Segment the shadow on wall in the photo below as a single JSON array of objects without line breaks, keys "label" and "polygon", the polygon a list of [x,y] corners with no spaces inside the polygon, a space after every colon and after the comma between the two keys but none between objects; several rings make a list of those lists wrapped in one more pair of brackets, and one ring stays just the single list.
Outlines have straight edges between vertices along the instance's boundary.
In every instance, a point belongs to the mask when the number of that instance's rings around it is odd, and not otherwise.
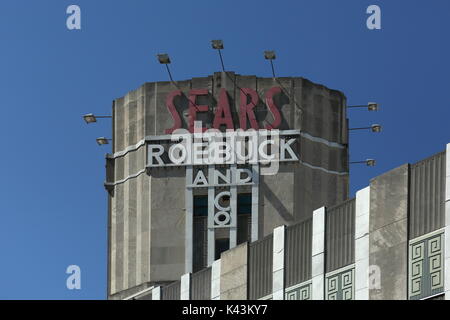
[{"label": "shadow on wall", "polygon": [[269,186],[264,182],[264,179],[260,179],[260,183],[263,190],[264,190],[264,194],[261,195],[265,196],[272,205],[273,207],[277,209],[277,213],[287,222],[294,222],[294,217],[290,214],[288,210],[276,195],[271,191]]}]

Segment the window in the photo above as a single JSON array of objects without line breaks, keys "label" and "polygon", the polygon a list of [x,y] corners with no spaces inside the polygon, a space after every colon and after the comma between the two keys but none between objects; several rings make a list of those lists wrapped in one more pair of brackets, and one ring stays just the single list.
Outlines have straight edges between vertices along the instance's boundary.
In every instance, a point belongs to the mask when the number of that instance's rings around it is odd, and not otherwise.
[{"label": "window", "polygon": [[237,225],[237,245],[247,241],[251,242],[251,212],[252,198],[251,194],[238,194],[237,211],[237,220],[238,218]]},{"label": "window", "polygon": [[194,196],[194,206],[193,233],[193,272],[196,272],[207,266],[207,224],[208,202],[208,198],[205,194],[205,196]]},{"label": "window", "polygon": [[[193,202],[193,213],[194,217],[193,224],[193,272],[198,271],[207,266],[207,251],[208,211],[208,195],[200,195],[198,196],[194,196]],[[252,196],[248,193],[244,193],[242,194],[238,194],[237,205],[237,245],[251,240],[251,218]],[[224,236],[220,236],[216,239],[215,246],[215,259],[219,259],[222,252],[229,249],[229,237]],[[222,199],[225,201],[229,201],[229,199]]]},{"label": "window", "polygon": [[230,239],[226,238],[215,239],[215,260],[220,259],[220,257],[221,253],[229,249],[229,240]]}]

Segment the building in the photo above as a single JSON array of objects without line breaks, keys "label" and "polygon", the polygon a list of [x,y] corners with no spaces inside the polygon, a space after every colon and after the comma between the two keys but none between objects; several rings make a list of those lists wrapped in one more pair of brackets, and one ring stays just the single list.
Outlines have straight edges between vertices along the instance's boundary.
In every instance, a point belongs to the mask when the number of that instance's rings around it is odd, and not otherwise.
[{"label": "building", "polygon": [[[331,206],[348,198],[348,151],[346,101],[344,94],[301,78],[267,79],[221,72],[205,78],[195,78],[185,81],[148,83],[113,102],[113,153],[107,156],[107,177],[105,185],[109,192],[109,298],[119,297],[136,289],[177,280],[184,273],[197,271],[209,265],[220,256],[221,252],[247,241],[256,241],[271,233],[274,227],[283,224],[290,224],[310,218],[313,209],[325,204]],[[201,163],[175,165],[168,157],[168,152],[174,144],[171,140],[177,129],[185,129],[189,136],[194,131],[196,123],[204,129],[211,128],[230,132],[257,133],[259,141],[269,138],[260,136],[265,132],[273,139],[276,131],[280,153],[278,160],[263,164],[260,158],[253,161],[234,161],[216,165]],[[217,183],[204,183],[208,179]]]},{"label": "building", "polygon": [[[300,78],[269,79],[238,75],[230,72],[175,83],[167,82],[148,83],[113,102],[113,152],[106,157],[107,176],[105,186],[109,194],[109,227],[108,298],[113,299],[402,299],[441,298],[450,288],[444,281],[450,254],[445,254],[444,245],[450,236],[446,234],[445,201],[450,199],[450,169],[445,151],[414,165],[406,164],[372,180],[367,188],[359,191],[354,199],[348,199],[348,131],[345,94]],[[231,152],[214,162],[209,161],[210,154],[225,154],[226,146],[231,146]],[[254,157],[240,158],[238,145],[245,151],[254,150]],[[207,135],[212,128],[225,133],[221,136]]]}]

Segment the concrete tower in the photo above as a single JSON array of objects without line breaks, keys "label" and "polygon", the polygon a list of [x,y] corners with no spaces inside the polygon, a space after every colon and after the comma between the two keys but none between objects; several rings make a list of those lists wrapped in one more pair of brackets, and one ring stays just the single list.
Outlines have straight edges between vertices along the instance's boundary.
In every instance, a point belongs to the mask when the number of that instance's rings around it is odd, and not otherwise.
[{"label": "concrete tower", "polygon": [[[243,242],[261,239],[279,225],[288,225],[310,218],[313,211],[321,206],[332,206],[348,198],[348,133],[346,113],[346,98],[342,93],[311,82],[302,78],[260,78],[220,72],[208,77],[191,79],[185,81],[147,83],[113,102],[113,152],[106,157],[107,176],[105,184],[109,199],[109,225],[108,298],[118,299],[153,285],[178,280],[182,274],[198,270],[211,264],[222,252]],[[259,158],[254,161],[240,162],[236,159],[222,164],[184,162],[175,164],[170,154],[177,141],[172,141],[173,133],[183,128],[191,137],[197,125],[199,132],[212,128],[231,133],[239,129],[256,135],[257,156],[272,154],[277,148],[279,157],[266,163]],[[277,169],[270,173],[267,168],[273,166]],[[276,135],[277,144],[270,143]],[[206,143],[199,148],[209,147]]]}]

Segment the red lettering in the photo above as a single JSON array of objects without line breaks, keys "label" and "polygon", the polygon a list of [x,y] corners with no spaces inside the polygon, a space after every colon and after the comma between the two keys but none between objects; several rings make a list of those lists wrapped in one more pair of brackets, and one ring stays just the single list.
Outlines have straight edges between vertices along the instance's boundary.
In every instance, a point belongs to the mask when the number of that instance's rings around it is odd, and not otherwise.
[{"label": "red lettering", "polygon": [[275,129],[276,129],[280,126],[282,119],[279,111],[273,100],[273,97],[277,94],[281,92],[281,88],[277,87],[274,87],[267,91],[265,97],[266,101],[266,105],[267,105],[274,119],[272,123],[266,125],[266,129],[270,130]]},{"label": "red lettering", "polygon": [[220,128],[221,125],[225,125],[227,130],[228,129],[234,130],[234,127],[231,113],[230,108],[228,96],[227,92],[225,88],[221,88],[219,95],[218,107],[217,109],[214,117],[213,128],[217,129],[221,129]]},{"label": "red lettering", "polygon": [[[200,112],[207,112],[209,108],[207,105],[197,105],[196,102],[196,98],[197,96],[201,96],[208,95],[208,90],[206,89],[194,89],[189,91],[189,130],[192,134],[194,131],[194,125],[196,118],[197,113]],[[206,131],[207,129],[202,124],[202,132]]]},{"label": "red lettering", "polygon": [[168,129],[165,130],[166,134],[170,134],[177,129],[180,129],[182,125],[182,122],[179,114],[178,113],[174,104],[174,98],[177,96],[181,96],[182,92],[179,90],[169,93],[166,99],[166,106],[171,115],[174,122],[174,124],[172,128]]},{"label": "red lettering", "polygon": [[[240,121],[240,128],[247,131],[247,117],[250,123],[250,124],[253,129],[258,130],[259,128],[253,109],[255,108],[259,101],[258,93],[254,90],[249,88],[244,88],[241,90],[240,109],[239,115]],[[250,97],[250,102],[247,103],[248,97]]]},{"label": "red lettering", "polygon": [[[248,88],[243,88],[240,95],[239,118],[239,125],[242,130],[247,130],[247,120],[250,124],[250,127],[255,130],[259,130],[259,126],[256,118],[254,109],[259,102],[259,98],[258,94],[254,89]],[[230,105],[229,97],[225,88],[221,88],[218,101],[217,109],[215,113],[212,127],[219,130],[221,126],[225,126],[227,130],[234,130],[234,125]],[[199,112],[208,112],[210,106],[206,105],[197,105],[196,100],[198,96],[207,96],[210,92],[206,89],[194,89],[189,91],[189,109],[188,130],[193,133],[196,119]],[[267,107],[273,118],[272,122],[266,124],[265,129],[271,130],[279,128],[282,122],[282,117],[279,109],[274,102],[274,96],[282,92],[281,87],[273,87],[266,92],[265,97],[265,102]],[[169,93],[166,99],[166,106],[173,119],[173,127],[164,131],[168,134],[172,134],[176,129],[182,128],[182,120],[176,109],[174,102],[175,98],[184,94],[179,90]],[[203,123],[201,130],[203,132],[207,130]]]}]

